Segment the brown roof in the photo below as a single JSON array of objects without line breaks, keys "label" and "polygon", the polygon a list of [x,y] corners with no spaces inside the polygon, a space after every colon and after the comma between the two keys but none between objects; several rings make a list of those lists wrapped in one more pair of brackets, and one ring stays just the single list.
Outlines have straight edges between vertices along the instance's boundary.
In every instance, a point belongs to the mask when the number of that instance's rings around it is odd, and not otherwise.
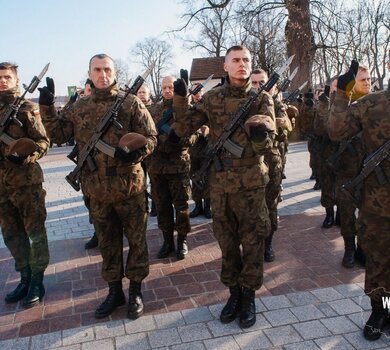
[{"label": "brown roof", "polygon": [[210,57],[206,58],[193,58],[192,62],[190,74],[190,81],[197,80],[203,80],[212,74],[214,74],[213,79],[218,79],[226,75],[226,73],[223,68],[224,61],[225,57]]}]

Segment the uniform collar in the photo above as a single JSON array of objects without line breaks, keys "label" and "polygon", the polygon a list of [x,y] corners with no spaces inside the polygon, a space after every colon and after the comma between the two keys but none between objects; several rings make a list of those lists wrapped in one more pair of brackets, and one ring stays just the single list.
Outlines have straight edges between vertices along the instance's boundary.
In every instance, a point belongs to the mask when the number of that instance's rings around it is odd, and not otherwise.
[{"label": "uniform collar", "polygon": [[114,82],[113,84],[106,88],[101,89],[97,89],[95,86],[91,87],[91,96],[94,101],[101,101],[112,100],[113,97],[117,95],[119,90],[118,87],[117,82]]},{"label": "uniform collar", "polygon": [[19,94],[19,88],[17,87],[4,91],[0,92],[0,102],[6,104],[11,104]]},{"label": "uniform collar", "polygon": [[230,82],[229,77],[226,77],[224,84],[224,88],[228,91],[230,97],[246,97],[249,92],[251,91],[252,87],[252,85],[250,79],[248,79],[243,87],[237,87],[230,85]]}]

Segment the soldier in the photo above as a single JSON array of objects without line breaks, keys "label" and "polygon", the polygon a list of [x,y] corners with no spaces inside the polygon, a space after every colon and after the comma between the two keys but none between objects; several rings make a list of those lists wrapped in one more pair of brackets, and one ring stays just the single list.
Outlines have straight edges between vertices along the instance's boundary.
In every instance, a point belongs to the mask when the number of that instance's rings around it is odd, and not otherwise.
[{"label": "soldier", "polygon": [[[189,216],[189,211],[188,202],[190,195],[190,183],[189,179],[190,159],[188,150],[189,146],[189,139],[184,139],[177,144],[169,141],[167,135],[159,129],[158,144],[153,154],[147,160],[147,166],[151,182],[152,197],[156,205],[158,225],[162,232],[164,241],[158,253],[158,258],[165,258],[175,251],[174,236],[175,228],[177,232],[177,243],[176,256],[178,260],[183,260],[188,253],[188,249],[186,237],[191,230]],[[170,118],[169,123],[172,123],[174,118],[172,114],[173,98],[173,83],[175,78],[171,76],[163,77],[162,84],[162,92],[163,100],[155,105],[150,110],[151,114],[156,124],[164,117]]]},{"label": "soldier", "polygon": [[[365,292],[371,299],[372,312],[364,328],[364,336],[369,340],[379,339],[385,324],[389,322],[389,310],[385,303],[390,297],[390,199],[390,188],[388,180],[381,184],[377,179],[376,171],[372,171],[363,181],[363,188],[358,220],[360,241],[366,254],[366,267]],[[390,139],[390,90],[377,92],[368,94],[357,101],[349,105],[349,100],[345,92],[354,83],[358,68],[358,62],[352,61],[350,69],[338,78],[336,98],[332,107],[329,122],[329,135],[334,140],[346,140],[361,132],[363,147],[369,155]],[[386,179],[390,179],[389,157],[388,153],[383,162],[374,166],[380,167]],[[387,69],[390,71],[390,51]]]},{"label": "soldier", "polygon": [[[10,124],[1,136],[0,149],[0,224],[5,244],[14,258],[16,271],[20,272],[21,278],[20,282],[14,290],[5,296],[5,301],[10,304],[23,299],[23,306],[29,308],[39,304],[45,294],[45,289],[43,284],[44,272],[49,262],[49,253],[47,236],[44,224],[46,219],[45,199],[46,191],[42,188],[43,172],[37,160],[46,154],[49,146],[49,140],[47,136],[39,114],[38,106],[28,101],[23,102],[16,116],[22,124],[22,128],[15,124]],[[17,72],[17,66],[8,62],[2,62],[0,66],[0,108],[3,112],[14,100],[19,94],[19,80]],[[3,141],[6,135],[15,140],[10,143]]]},{"label": "soldier", "polygon": [[[250,327],[256,322],[255,291],[261,287],[263,280],[264,241],[270,231],[269,217],[265,199],[265,188],[268,182],[268,171],[263,155],[272,144],[275,130],[274,119],[274,107],[272,98],[267,92],[262,92],[252,107],[246,125],[246,131],[240,128],[231,136],[231,141],[244,148],[242,159],[227,151],[218,155],[223,168],[218,172],[213,165],[210,170],[210,191],[214,233],[222,252],[222,263],[221,280],[230,290],[229,300],[221,312],[220,319],[223,323],[232,322],[239,313],[241,327]],[[241,105],[247,101],[253,91],[249,77],[251,72],[251,56],[249,50],[242,46],[234,46],[226,51],[224,69],[228,75],[223,85],[206,92],[201,101],[188,110],[186,94],[188,89],[183,79],[175,81],[175,94],[174,98],[177,116],[170,135],[173,140],[177,136],[189,136],[202,125],[207,124],[210,128],[209,136],[211,144],[216,141]]]},{"label": "soldier", "polygon": [[[140,162],[153,151],[156,143],[156,132],[153,121],[143,103],[135,96],[129,95],[124,102],[116,119],[124,127],[120,130],[111,124],[102,137],[102,141],[115,148],[114,157],[97,151],[92,155],[97,169],[93,171],[87,166],[82,168],[81,181],[82,190],[90,199],[90,211],[98,239],[100,251],[103,259],[102,266],[102,277],[108,282],[109,290],[107,298],[95,311],[95,318],[101,318],[108,316],[119,306],[125,304],[125,297],[122,288],[122,279],[124,275],[130,280],[128,308],[128,317],[132,319],[138,318],[143,312],[143,304],[141,290],[141,282],[149,274],[149,266],[146,233],[147,215],[145,205],[145,177]],[[116,74],[113,59],[103,53],[92,57],[89,63],[89,77],[92,82],[91,95],[78,100],[73,104],[67,114],[61,118],[56,114],[53,104],[54,100],[54,81],[47,77],[48,86],[41,89],[39,100],[44,122],[51,137],[60,142],[74,135],[79,153],[91,137],[102,115],[113,105],[120,94],[116,81]],[[123,264],[123,234],[129,243],[129,251],[125,268]],[[137,133],[134,147],[127,152],[125,148],[132,140],[126,137]],[[146,142],[138,142],[139,138]]]}]

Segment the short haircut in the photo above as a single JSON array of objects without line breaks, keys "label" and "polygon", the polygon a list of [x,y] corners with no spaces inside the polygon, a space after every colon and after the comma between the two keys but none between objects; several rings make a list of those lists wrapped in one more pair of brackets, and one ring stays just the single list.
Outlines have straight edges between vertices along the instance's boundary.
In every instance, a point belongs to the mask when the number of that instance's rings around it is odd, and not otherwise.
[{"label": "short haircut", "polygon": [[268,74],[265,70],[260,68],[258,68],[254,69],[251,73],[251,75],[254,74],[260,74],[264,73],[268,75]]},{"label": "short haircut", "polygon": [[364,71],[369,72],[369,70],[368,66],[367,66],[363,64],[359,64],[358,71]]},{"label": "short haircut", "polygon": [[245,50],[249,52],[249,50],[246,46],[242,45],[237,45],[230,47],[226,52],[225,59],[225,63],[230,52],[235,51],[240,51]]},{"label": "short haircut", "polygon": [[111,57],[106,54],[97,54],[93,56],[92,56],[89,62],[89,68],[90,70],[92,60],[95,58],[102,59],[106,58],[110,59],[114,64],[114,61]]},{"label": "short haircut", "polygon": [[17,76],[18,72],[17,73],[18,66],[16,64],[9,62],[4,62],[0,63],[0,70],[5,70],[9,69],[10,70]]}]

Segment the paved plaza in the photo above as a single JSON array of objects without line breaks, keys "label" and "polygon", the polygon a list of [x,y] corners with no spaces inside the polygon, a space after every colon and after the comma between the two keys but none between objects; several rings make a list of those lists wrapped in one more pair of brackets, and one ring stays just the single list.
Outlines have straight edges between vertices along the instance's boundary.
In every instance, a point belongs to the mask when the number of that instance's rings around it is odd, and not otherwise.
[{"label": "paved plaza", "polygon": [[[343,243],[337,227],[321,229],[324,213],[319,201],[320,192],[311,190],[315,182],[309,180],[310,173],[306,143],[298,142],[290,145],[282,201],[279,207],[280,223],[274,241],[276,261],[265,264],[264,284],[256,294],[257,322],[251,329],[241,329],[236,321],[226,325],[219,323],[219,313],[228,296],[228,290],[219,281],[221,258],[220,250],[213,236],[211,220],[200,217],[192,220],[192,230],[188,237],[190,252],[185,260],[177,261],[174,257],[158,260],[156,254],[162,242],[161,234],[157,227],[156,218],[149,218],[147,237],[150,255],[150,273],[143,285],[145,316],[133,321],[126,319],[126,306],[118,308],[110,317],[100,320],[94,319],[94,310],[105,297],[109,288],[100,276],[101,258],[98,249],[84,250],[84,244],[93,232],[81,194],[74,191],[64,178],[75,166],[66,157],[71,147],[54,147],[40,162],[44,170],[48,217],[46,222],[51,258],[45,277],[46,295],[42,304],[26,311],[19,304],[6,304],[3,296],[18,284],[19,276],[14,270],[13,260],[0,238],[0,349],[95,349],[170,349],[174,350],[209,349],[303,349],[390,349],[390,328],[377,342],[367,342],[361,333],[370,311],[369,299],[363,293],[364,269],[358,266],[348,270],[342,267]],[[124,287],[127,293],[128,283],[124,279]],[[125,255],[129,250],[125,244]]]}]

